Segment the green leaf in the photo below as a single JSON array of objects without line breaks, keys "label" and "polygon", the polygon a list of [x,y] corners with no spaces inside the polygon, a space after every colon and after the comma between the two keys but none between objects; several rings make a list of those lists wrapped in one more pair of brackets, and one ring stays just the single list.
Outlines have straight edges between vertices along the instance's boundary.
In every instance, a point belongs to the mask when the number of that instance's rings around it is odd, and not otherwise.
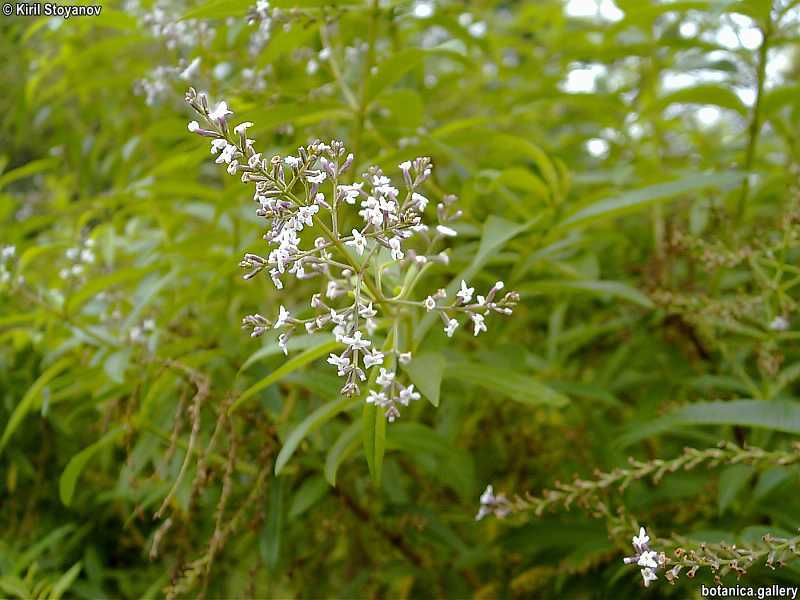
[{"label": "green leaf", "polygon": [[566,405],[569,401],[567,397],[548,386],[531,377],[519,373],[513,370],[487,366],[479,363],[469,362],[448,362],[445,373],[446,377],[455,379],[483,387],[493,392],[498,392],[518,402],[529,405],[548,405],[558,407]]},{"label": "green leaf", "polygon": [[194,8],[185,13],[180,20],[193,19],[204,19],[234,17],[240,17],[246,15],[252,3],[247,0],[212,0]]},{"label": "green leaf", "polygon": [[25,550],[14,563],[13,571],[18,574],[21,573],[40,556],[46,551],[60,543],[66,536],[75,530],[75,525],[71,524],[67,524],[59,527],[51,531],[42,539],[37,541]]},{"label": "green leaf", "polygon": [[635,212],[677,196],[699,191],[711,187],[724,188],[739,184],[744,177],[744,173],[734,172],[710,174],[697,174],[675,181],[657,184],[624,193],[618,196],[596,202],[575,212],[560,223],[559,227],[566,228],[589,224]]},{"label": "green leaf", "polygon": [[445,358],[439,353],[428,352],[417,355],[407,364],[402,367],[408,374],[412,382],[426,398],[430,401],[432,405],[438,407],[440,395],[440,388],[445,366]]},{"label": "green leaf", "polygon": [[254,397],[257,393],[280,380],[287,375],[338,348],[341,344],[334,340],[323,341],[319,344],[306,350],[299,355],[287,361],[280,367],[253,385],[242,393],[232,405],[229,410],[229,414],[237,409],[244,403]]},{"label": "green leaf", "polygon": [[72,359],[69,357],[64,357],[46,369],[28,390],[14,410],[6,425],[0,440],[0,454],[1,454],[9,440],[38,399],[45,386],[53,379],[72,364]]},{"label": "green leaf", "polygon": [[110,379],[116,383],[122,384],[125,380],[125,372],[129,364],[132,352],[132,348],[126,348],[110,354],[103,364],[103,369]]},{"label": "green leaf", "polygon": [[83,304],[96,297],[98,293],[111,287],[124,284],[133,281],[140,281],[147,274],[158,268],[157,265],[152,265],[142,268],[133,268],[123,269],[104,276],[93,279],[81,287],[79,291],[67,300],[65,309],[67,313],[72,314],[80,308]]},{"label": "green leaf", "polygon": [[[328,342],[334,339],[333,334],[323,333],[314,333],[312,334],[290,338],[287,343],[287,348],[289,352],[300,350],[304,350],[315,347],[323,343]],[[258,361],[284,353],[278,344],[277,339],[271,340],[249,357],[239,369],[239,374]]]},{"label": "green leaf", "polygon": [[275,474],[279,475],[303,439],[310,433],[340,413],[354,406],[359,402],[359,398],[342,397],[336,401],[327,403],[318,408],[301,422],[287,437],[276,459],[275,468]]},{"label": "green leaf", "polygon": [[684,88],[670,93],[659,99],[658,103],[660,107],[665,108],[671,104],[675,103],[688,104],[703,104],[714,105],[733,110],[742,115],[746,115],[749,111],[732,89],[718,84],[709,83],[692,87]]},{"label": "green leaf", "polygon": [[0,589],[3,593],[23,600],[27,600],[33,597],[33,595],[27,586],[25,581],[14,575],[3,575],[0,579]]},{"label": "green leaf", "polygon": [[375,98],[381,91],[389,87],[400,80],[409,72],[421,64],[426,56],[426,51],[416,48],[409,48],[396,53],[386,60],[382,62],[377,66],[377,71],[367,80],[365,99],[368,102]]},{"label": "green leaf", "polygon": [[751,465],[739,464],[727,467],[721,471],[719,480],[718,499],[718,506],[720,515],[724,514],[747,484],[750,479],[755,472],[755,468]]},{"label": "green leaf", "polygon": [[520,285],[515,288],[523,295],[555,294],[568,293],[583,293],[605,297],[619,298],[649,309],[654,307],[652,301],[644,294],[638,290],[622,282],[593,280],[549,280],[545,281],[537,281]]},{"label": "green leaf", "polygon": [[800,434],[800,403],[741,399],[740,400],[707,402],[688,405],[664,417],[631,428],[618,439],[618,444],[624,447],[645,438],[673,431],[685,426],[716,425],[724,425],[759,428],[795,434]]},{"label": "green leaf", "polygon": [[336,486],[336,476],[340,465],[354,452],[358,445],[358,434],[360,433],[362,425],[360,421],[356,420],[347,427],[340,435],[329,451],[326,457],[324,472],[326,479],[331,486]]},{"label": "green leaf", "polygon": [[106,433],[101,439],[85,448],[70,459],[59,480],[59,494],[62,502],[66,507],[71,504],[78,478],[84,469],[89,460],[93,457],[96,452],[119,439],[124,432],[124,428],[120,426]]},{"label": "green leaf", "polygon": [[550,191],[550,198],[557,203],[562,197],[561,182],[557,169],[546,153],[538,146],[530,141],[513,135],[503,134],[492,137],[491,141],[492,147],[506,155],[520,156],[528,159],[533,162]]},{"label": "green leaf", "polygon": [[54,600],[59,600],[63,595],[67,591],[78,576],[82,567],[82,562],[79,561],[58,579],[54,586],[52,591],[48,596]]},{"label": "green leaf", "polygon": [[[475,489],[475,471],[470,453],[459,448],[434,429],[419,423],[401,422],[388,427],[386,446],[388,450],[398,450],[410,456],[437,479],[457,491],[462,498],[468,497]],[[431,457],[437,460],[431,462]]]},{"label": "green leaf", "polygon": [[280,556],[283,536],[284,510],[284,496],[285,478],[275,476],[271,480],[268,496],[267,516],[260,540],[259,548],[262,558],[266,564],[269,571],[274,571],[280,560]]},{"label": "green leaf", "polygon": [[28,177],[49,169],[57,164],[56,159],[48,158],[33,161],[22,166],[5,173],[0,176],[0,190],[12,182]]},{"label": "green leaf", "polygon": [[382,474],[383,460],[385,451],[386,429],[386,419],[383,409],[372,404],[365,404],[362,415],[362,441],[372,480],[376,487],[380,485]]},{"label": "green leaf", "polygon": [[291,520],[301,515],[324,497],[329,491],[329,486],[327,481],[322,476],[312,476],[303,483],[294,495],[289,512],[289,519]]}]

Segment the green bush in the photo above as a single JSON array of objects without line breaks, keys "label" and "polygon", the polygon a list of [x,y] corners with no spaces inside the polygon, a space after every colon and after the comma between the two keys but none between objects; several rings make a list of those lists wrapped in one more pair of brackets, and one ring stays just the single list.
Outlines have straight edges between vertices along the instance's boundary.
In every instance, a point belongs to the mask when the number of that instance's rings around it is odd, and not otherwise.
[{"label": "green bush", "polygon": [[[0,117],[0,594],[4,597],[368,598],[699,597],[700,585],[800,585],[798,554],[800,431],[798,302],[800,281],[800,122],[798,40],[800,5],[796,0],[541,0],[529,2],[269,0],[216,0],[194,5],[129,0],[102,6],[99,16],[3,16]],[[304,263],[309,279],[279,272],[263,234],[296,214],[298,203],[309,211],[297,244],[311,258],[329,250],[332,257]],[[372,227],[357,212],[389,197],[381,172],[401,191],[395,207],[375,209]],[[356,328],[371,340],[372,369],[350,341]],[[332,335],[331,305],[343,324]],[[419,219],[431,226],[407,240]]]}]

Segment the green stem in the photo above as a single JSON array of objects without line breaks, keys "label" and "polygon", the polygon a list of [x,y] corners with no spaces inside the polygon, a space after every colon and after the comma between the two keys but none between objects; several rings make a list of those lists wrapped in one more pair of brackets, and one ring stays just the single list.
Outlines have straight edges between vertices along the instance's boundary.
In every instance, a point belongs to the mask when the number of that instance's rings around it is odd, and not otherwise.
[{"label": "green stem", "polygon": [[757,79],[757,86],[755,99],[748,131],[748,141],[742,166],[745,175],[741,189],[737,209],[737,219],[741,220],[744,214],[750,190],[750,173],[754,162],[760,130],[763,123],[762,116],[762,108],[770,39],[772,34],[771,10],[766,23],[762,30],[763,39],[758,52]]},{"label": "green stem", "polygon": [[380,13],[378,0],[371,0],[368,30],[367,50],[365,59],[359,98],[356,109],[355,120],[354,145],[354,153],[356,157],[360,156],[368,103],[367,93],[368,91],[368,83],[375,60],[375,48],[377,36],[377,32],[378,18]]}]

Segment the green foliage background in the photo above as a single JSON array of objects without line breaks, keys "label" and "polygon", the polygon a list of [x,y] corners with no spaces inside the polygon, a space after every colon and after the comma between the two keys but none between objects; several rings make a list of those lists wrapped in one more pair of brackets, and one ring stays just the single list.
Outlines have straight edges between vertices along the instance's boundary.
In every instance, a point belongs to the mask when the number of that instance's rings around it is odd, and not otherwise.
[{"label": "green foliage background", "polygon": [[[797,2],[616,0],[620,19],[570,17],[559,0],[415,3],[278,0],[270,41],[254,49],[247,1],[223,0],[189,5],[172,0],[162,8],[186,25],[193,43],[173,46],[144,21],[149,3],[105,4],[101,16],[64,19],[5,17],[0,22],[0,243],[17,246],[0,293],[0,595],[11,597],[454,597],[629,597],[644,593],[637,570],[621,565],[634,531],[619,531],[587,509],[474,521],[479,496],[488,482],[507,494],[541,491],[558,481],[626,464],[626,457],[674,458],[685,445],[708,447],[722,440],[785,449],[800,431],[798,330],[800,99]],[[480,339],[461,332],[449,341],[436,326],[420,334],[421,378],[441,394],[438,408],[421,400],[387,428],[382,479],[373,483],[362,451],[361,407],[340,410],[337,380],[316,339],[296,345],[287,363],[272,339],[252,340],[238,328],[242,315],[306,303],[311,284],[276,291],[266,277],[244,282],[237,266],[242,254],[263,247],[247,188],[212,164],[206,141],[188,133],[183,93],[189,83],[232,106],[236,122],[250,120],[259,151],[286,154],[314,138],[344,140],[361,170],[376,163],[395,175],[400,161],[429,154],[436,166],[429,194],[457,193],[465,212],[449,265],[434,271],[425,285],[445,286],[465,271],[480,290],[501,279],[524,298],[512,318],[494,320]],[[676,532],[696,541],[751,540],[800,528],[797,467],[737,465],[668,475],[657,485],[638,481],[623,492],[610,490],[605,501],[665,538]],[[190,83],[173,74],[149,105],[138,83],[159,66],[185,65],[202,58]],[[60,278],[66,250],[92,239],[97,259],[81,277]],[[760,28],[762,42],[752,47],[719,42],[722,28]],[[778,571],[752,570],[747,583],[799,582],[797,564]],[[562,85],[571,72],[594,65],[595,87],[579,93]],[[707,575],[671,587],[660,578],[654,596],[693,595]],[[251,399],[227,418],[227,406],[254,385]],[[680,90],[666,85],[669,78],[689,76]]]}]

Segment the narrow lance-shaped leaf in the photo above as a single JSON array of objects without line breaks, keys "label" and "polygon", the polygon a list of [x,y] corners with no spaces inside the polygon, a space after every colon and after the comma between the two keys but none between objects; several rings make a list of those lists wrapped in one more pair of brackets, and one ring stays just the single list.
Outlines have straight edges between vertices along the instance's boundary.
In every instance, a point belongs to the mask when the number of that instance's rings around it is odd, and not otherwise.
[{"label": "narrow lance-shaped leaf", "polygon": [[423,353],[414,357],[409,364],[403,366],[403,368],[408,374],[412,382],[426,398],[430,401],[433,406],[439,406],[440,388],[445,366],[445,361],[443,355],[436,353]]},{"label": "narrow lance-shaped leaf", "polygon": [[124,432],[124,427],[117,427],[104,435],[101,439],[85,448],[70,459],[59,480],[59,494],[62,502],[66,507],[71,504],[77,482],[82,472],[91,458],[101,449],[115,442]]},{"label": "narrow lance-shaped leaf", "polygon": [[361,422],[357,420],[350,424],[340,435],[327,454],[324,468],[325,478],[331,486],[336,486],[336,477],[339,466],[353,453],[358,446],[358,435],[361,430]]},{"label": "narrow lance-shaped leaf", "polygon": [[744,177],[744,173],[732,172],[711,174],[697,174],[675,181],[661,183],[630,191],[617,196],[596,202],[577,211],[560,223],[559,228],[567,228],[590,224],[595,222],[628,214],[681,195],[712,187],[727,187],[738,184]]},{"label": "narrow lance-shaped leaf", "polygon": [[269,375],[263,378],[243,392],[232,405],[228,412],[233,412],[246,402],[253,398],[256,394],[289,374],[338,348],[341,344],[334,340],[329,340],[307,350],[286,362]]},{"label": "narrow lance-shaped leaf", "polygon": [[40,396],[46,385],[68,367],[72,364],[72,359],[68,357],[64,357],[46,369],[29,389],[12,413],[7,423],[0,440],[0,454],[2,452],[9,440]]},{"label": "narrow lance-shaped leaf", "polygon": [[288,436],[276,459],[275,468],[276,475],[280,474],[283,469],[303,439],[311,432],[340,413],[358,404],[359,398],[341,397],[337,401],[326,403],[318,408],[301,422]]}]

